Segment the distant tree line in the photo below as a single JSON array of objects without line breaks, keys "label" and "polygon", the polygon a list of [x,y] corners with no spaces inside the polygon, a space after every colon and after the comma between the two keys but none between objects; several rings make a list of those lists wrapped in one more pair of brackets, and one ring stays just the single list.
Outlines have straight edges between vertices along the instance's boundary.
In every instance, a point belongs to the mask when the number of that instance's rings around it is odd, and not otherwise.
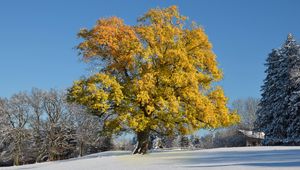
[{"label": "distant tree line", "polygon": [[9,98],[0,98],[0,166],[18,165],[39,162],[65,159],[112,149],[113,145],[111,135],[106,135],[100,134],[104,123],[97,117],[87,113],[86,109],[80,106],[67,103],[64,92],[56,90],[44,91],[34,87],[30,93],[22,92],[15,94]]},{"label": "distant tree line", "polygon": [[[125,134],[124,138],[115,139],[110,133],[106,133],[103,125],[104,121],[97,116],[92,115],[85,107],[66,102],[66,97],[63,91],[54,90],[46,91],[34,88],[29,92],[22,92],[15,94],[9,98],[0,98],[0,166],[20,165],[31,163],[66,159],[114,149],[119,150],[133,150],[137,142],[136,136],[132,136],[132,134]],[[241,122],[237,125],[229,128],[218,130],[201,137],[198,135],[167,135],[156,133],[151,133],[150,138],[149,149],[164,149],[168,148],[191,149],[198,149],[220,147],[226,147],[243,146],[243,139],[238,133],[238,129],[252,130],[256,112],[259,100],[254,98],[238,99],[232,103],[232,110],[236,110],[241,117]]]}]

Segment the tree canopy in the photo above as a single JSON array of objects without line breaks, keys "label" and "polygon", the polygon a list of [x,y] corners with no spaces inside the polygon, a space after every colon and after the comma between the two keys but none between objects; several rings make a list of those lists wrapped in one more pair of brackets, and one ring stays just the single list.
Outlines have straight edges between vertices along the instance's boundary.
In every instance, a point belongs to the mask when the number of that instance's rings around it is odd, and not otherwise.
[{"label": "tree canopy", "polygon": [[129,129],[136,133],[139,143],[134,153],[145,153],[149,134],[150,131],[163,134],[188,134],[200,128],[214,128],[232,125],[239,121],[239,116],[234,112],[230,112],[226,105],[228,100],[224,93],[222,88],[213,83],[222,80],[222,72],[218,67],[216,56],[212,50],[212,45],[203,29],[195,23],[190,21],[184,16],[180,15],[176,6],[172,6],[164,9],[151,9],[138,19],[137,25],[132,26],[126,25],[121,18],[114,17],[99,19],[94,27],[90,29],[82,29],[78,35],[83,41],[77,47],[84,60],[88,62],[98,61],[98,72],[92,76],[75,81],[73,86],[68,90],[68,100],[85,106],[92,113],[105,118],[105,127],[115,133],[123,129]]}]

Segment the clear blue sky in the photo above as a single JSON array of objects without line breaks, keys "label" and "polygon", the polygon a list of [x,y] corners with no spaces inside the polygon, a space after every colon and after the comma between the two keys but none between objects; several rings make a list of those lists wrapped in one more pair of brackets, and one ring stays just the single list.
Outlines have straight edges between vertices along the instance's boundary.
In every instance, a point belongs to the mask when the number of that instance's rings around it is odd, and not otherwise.
[{"label": "clear blue sky", "polygon": [[177,5],[181,13],[203,26],[212,43],[219,62],[225,76],[221,83],[225,90],[226,95],[232,100],[249,96],[260,97],[260,87],[263,82],[265,69],[264,65],[267,55],[272,49],[281,46],[289,32],[293,33],[300,42],[300,0],[225,0],[173,1],[153,0],[149,1],[143,0],[128,1],[122,0],[117,1],[113,0],[98,1],[80,0],[42,0],[0,0],[0,97],[8,97],[17,92],[29,90],[33,87],[44,89],[56,88],[61,89],[71,86],[73,81],[84,75],[88,74],[87,65],[79,61],[79,56],[74,48],[79,41],[76,35],[80,28],[93,26],[98,18],[116,16],[123,18],[127,24],[132,25],[136,23],[136,19],[149,9],[155,7],[167,7],[171,5]]}]

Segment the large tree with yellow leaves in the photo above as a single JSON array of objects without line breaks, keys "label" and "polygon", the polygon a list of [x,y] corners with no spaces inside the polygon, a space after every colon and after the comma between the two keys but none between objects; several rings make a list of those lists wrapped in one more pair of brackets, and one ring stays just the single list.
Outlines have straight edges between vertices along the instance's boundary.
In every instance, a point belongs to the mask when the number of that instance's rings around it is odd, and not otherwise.
[{"label": "large tree with yellow leaves", "polygon": [[115,17],[100,19],[92,29],[82,29],[78,35],[84,40],[77,46],[85,61],[101,61],[99,72],[87,78],[75,82],[68,92],[69,101],[86,106],[93,113],[105,119],[105,128],[115,133],[123,129],[129,129],[137,135],[138,144],[133,154],[147,152],[150,131],[167,135],[191,133],[201,128],[214,128],[232,125],[240,119],[236,113],[231,113],[227,107],[227,100],[221,87],[217,87],[212,84],[222,79],[222,73],[218,66],[215,55],[212,51],[212,46],[202,28],[193,22],[189,24],[187,18],[179,14],[176,5],[162,9],[151,9],[140,18],[136,26],[125,25],[122,19]]}]

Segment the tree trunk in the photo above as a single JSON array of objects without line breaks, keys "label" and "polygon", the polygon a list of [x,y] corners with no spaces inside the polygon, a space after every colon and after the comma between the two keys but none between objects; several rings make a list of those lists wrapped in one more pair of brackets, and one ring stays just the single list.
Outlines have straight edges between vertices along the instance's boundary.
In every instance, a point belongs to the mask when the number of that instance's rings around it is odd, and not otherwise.
[{"label": "tree trunk", "polygon": [[149,129],[145,129],[145,130],[140,132],[136,132],[137,138],[137,144],[133,152],[133,154],[146,154],[148,149],[149,139],[150,130]]},{"label": "tree trunk", "polygon": [[17,150],[14,161],[14,165],[18,166],[19,164],[20,166],[20,161],[21,149],[21,145],[20,138],[17,142]]},{"label": "tree trunk", "polygon": [[18,153],[15,157],[14,161],[14,165],[17,166],[19,166],[20,165],[19,160],[19,155]]},{"label": "tree trunk", "polygon": [[81,158],[83,155],[83,142],[80,142],[80,150],[79,148],[80,153],[79,154]]},{"label": "tree trunk", "polygon": [[55,155],[52,150],[53,149],[50,149],[49,154],[49,161],[54,161],[55,159]]}]

